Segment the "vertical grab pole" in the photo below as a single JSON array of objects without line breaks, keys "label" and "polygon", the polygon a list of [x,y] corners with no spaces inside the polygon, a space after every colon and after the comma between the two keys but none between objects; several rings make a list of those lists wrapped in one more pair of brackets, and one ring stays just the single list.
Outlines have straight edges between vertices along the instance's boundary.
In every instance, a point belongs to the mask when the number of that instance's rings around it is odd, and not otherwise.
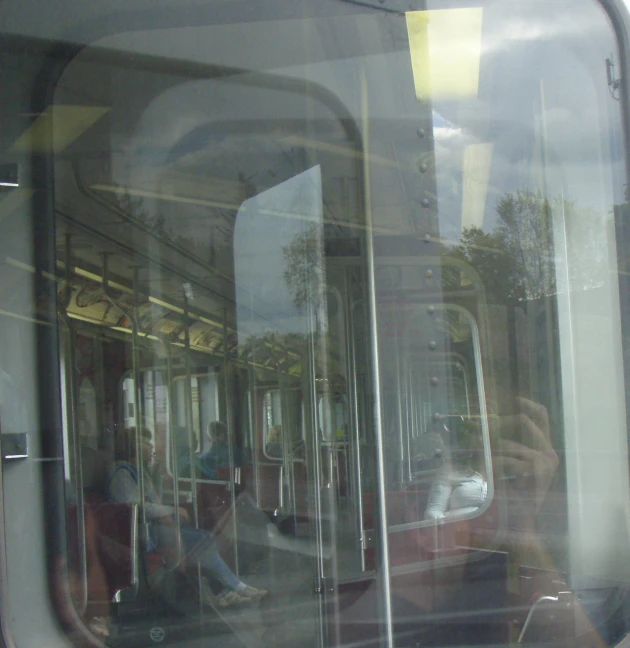
[{"label": "vertical grab pole", "polygon": [[168,426],[167,431],[168,437],[170,441],[170,452],[172,461],[173,494],[175,509],[176,539],[176,554],[178,563],[182,560],[181,529],[181,522],[179,502],[179,485],[177,441],[174,434],[173,415],[174,392],[173,387],[172,353],[170,345],[162,339],[160,339],[165,348],[167,356],[167,392],[168,396],[167,413]]},{"label": "vertical grab pole", "polygon": [[[417,425],[415,429],[407,425],[407,468],[409,472],[409,482],[413,481],[413,466],[411,457],[412,445],[411,447],[412,439],[416,439],[420,436],[421,432]],[[402,369],[404,382],[403,385],[409,382],[407,376],[409,373],[406,366],[409,362],[409,358],[406,358],[403,363]],[[403,400],[403,413],[406,406],[409,407],[407,394],[408,386],[403,386],[405,398]],[[420,423],[423,420],[422,411],[420,411]]]},{"label": "vertical grab pole", "polygon": [[[308,342],[308,369],[306,375],[311,413],[310,420],[313,433],[312,438],[313,466],[315,495],[314,499],[316,523],[317,563],[317,574],[319,583],[325,582],[325,571],[323,551],[323,533],[321,500],[322,480],[321,451],[316,379],[316,362],[315,333],[313,332]],[[316,322],[311,303],[307,307],[309,324]],[[313,326],[313,331],[317,327]]]},{"label": "vertical grab pole", "polygon": [[294,450],[293,429],[293,425],[294,423],[297,430],[297,424],[298,418],[296,414],[296,408],[292,407],[291,410],[291,434],[288,439],[290,463],[290,488],[291,508],[292,514],[296,520],[297,519],[298,511],[298,507],[296,489],[296,473],[295,469],[296,459]]},{"label": "vertical grab pole", "polygon": [[257,507],[260,507],[259,486],[259,450],[257,429],[256,428],[258,419],[257,410],[257,401],[255,393],[255,372],[253,366],[250,361],[248,368],[249,397],[248,408],[250,433],[251,437],[252,447],[255,489],[255,499]]},{"label": "vertical grab pole", "polygon": [[188,292],[185,285],[183,297],[184,309],[185,357],[185,373],[184,390],[185,398],[185,425],[187,430],[189,442],[189,453],[191,472],[191,493],[193,512],[193,520],[195,528],[199,527],[196,469],[194,439],[194,435],[192,427],[192,390],[191,385],[192,375],[190,363],[190,325],[188,297]]},{"label": "vertical grab pole", "polygon": [[[132,372],[134,384],[134,395],[136,399],[136,421],[135,448],[137,461],[141,461],[141,449],[140,426],[142,422],[141,414],[142,410],[141,399],[141,392],[139,384],[138,331],[137,311],[139,303],[138,282],[138,267],[134,268],[133,279],[134,303],[134,313],[128,313],[117,301],[109,290],[109,274],[108,253],[102,254],[103,262],[103,292],[110,303],[123,313],[130,323],[132,331]],[[141,513],[142,529],[147,532],[145,507],[141,505],[145,502],[145,494],[144,471],[139,464],[138,471],[139,501]]]},{"label": "vertical grab pole", "polygon": [[139,463],[138,468],[142,523],[144,532],[148,533],[146,513],[144,504],[146,494],[144,472],[144,467],[140,465],[142,460],[140,427],[144,424],[144,403],[143,403],[139,362],[139,321],[138,317],[139,307],[139,269],[136,265],[133,270],[133,279],[134,309],[130,322],[132,325],[132,361],[134,381],[134,391],[136,402],[136,458]]},{"label": "vertical grab pole", "polygon": [[364,142],[364,153],[363,157],[365,190],[366,244],[368,279],[369,318],[374,394],[373,416],[375,432],[377,475],[377,494],[380,512],[379,519],[379,529],[381,552],[381,582],[383,597],[385,628],[385,636],[387,648],[394,648],[389,557],[388,526],[385,460],[383,446],[385,441],[383,436],[380,373],[376,291],[375,278],[375,260],[371,206],[369,139],[368,92],[366,72],[362,70],[361,83],[362,122]]},{"label": "vertical grab pole", "polygon": [[85,532],[85,518],[83,484],[83,476],[80,444],[77,437],[78,433],[76,422],[77,395],[75,371],[75,334],[73,325],[67,314],[67,310],[71,299],[71,277],[72,273],[71,242],[71,234],[65,234],[65,279],[64,296],[59,308],[59,314],[67,329],[67,342],[65,370],[68,389],[67,399],[70,405],[66,419],[68,427],[68,441],[70,445],[70,455],[73,459],[74,464],[72,473],[77,477],[74,483],[75,495],[77,506],[77,535],[78,539],[81,576],[81,597],[79,604],[82,611],[86,608],[88,600],[87,565],[87,554]]},{"label": "vertical grab pole", "polygon": [[229,360],[227,311],[224,307],[222,310],[223,322],[223,369],[226,417],[228,433],[228,448],[229,472],[231,503],[232,527],[234,546],[235,574],[239,577],[238,536],[238,528],[236,516],[236,494],[235,473],[234,456],[235,426],[231,394],[231,386],[228,373],[230,367]]},{"label": "vertical grab pole", "polygon": [[294,399],[289,396],[294,396],[294,392],[290,389],[287,396],[287,411],[289,424],[284,431],[284,438],[287,446],[289,462],[288,466],[289,470],[290,501],[291,511],[292,515],[297,519],[297,503],[295,481],[296,481],[295,472],[295,462],[294,443],[293,430],[297,428],[298,417]]},{"label": "vertical grab pole", "polygon": [[[398,317],[399,310],[395,295],[394,294],[393,306],[394,332],[396,340],[395,347],[396,387],[397,396],[396,400],[397,406],[397,415],[399,435],[399,459],[400,473],[399,478],[401,490],[406,482],[411,482],[411,467],[409,463],[407,473],[406,475],[403,466],[405,462],[405,454],[407,454],[407,463],[409,460],[409,430],[407,426],[403,426],[403,410],[401,380],[401,373],[402,369],[400,360],[401,356],[399,324]],[[407,453],[405,450],[405,445],[407,445]],[[405,433],[407,442],[405,444]]]},{"label": "vertical grab pole", "polygon": [[348,363],[350,432],[348,440],[351,451],[351,462],[355,495],[355,518],[357,526],[357,537],[360,550],[360,556],[361,572],[366,570],[363,525],[364,514],[362,497],[363,491],[361,468],[361,437],[359,427],[358,394],[357,385],[355,348],[354,341],[354,321],[353,304],[350,293],[350,282],[348,278],[349,269],[345,268],[344,273],[344,285],[346,317],[346,348]]},{"label": "vertical grab pole", "polygon": [[311,442],[307,446],[307,465],[309,465],[308,459],[309,453],[312,459],[309,466],[313,473],[313,482],[311,488],[315,522],[315,535],[317,552],[316,559],[316,573],[315,580],[317,593],[321,595],[318,599],[317,611],[318,615],[318,645],[323,648],[325,644],[325,626],[327,619],[324,593],[326,585],[323,547],[324,537],[322,523],[322,510],[321,501],[322,493],[321,454],[318,407],[317,401],[315,333],[317,329],[312,304],[308,301],[307,308],[307,324],[312,327],[312,333],[308,337],[306,344],[307,367],[302,373],[302,380],[303,392],[306,397],[305,402],[306,418],[311,429]]},{"label": "vertical grab pole", "polygon": [[[294,490],[292,439],[289,432],[292,428],[291,423],[292,423],[289,393],[285,377],[281,376],[279,379],[279,383],[281,398],[281,411],[282,433],[280,441],[281,443],[283,468],[282,475],[280,482],[280,510],[285,511],[295,512]],[[288,507],[286,506],[285,497],[285,483],[286,485],[286,493],[288,497]]]}]

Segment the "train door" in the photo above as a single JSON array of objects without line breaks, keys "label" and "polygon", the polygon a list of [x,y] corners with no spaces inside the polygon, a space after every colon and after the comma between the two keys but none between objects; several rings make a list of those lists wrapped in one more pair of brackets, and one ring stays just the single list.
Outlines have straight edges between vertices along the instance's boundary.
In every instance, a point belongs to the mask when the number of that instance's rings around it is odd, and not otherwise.
[{"label": "train door", "polygon": [[[0,622],[25,645],[38,645],[45,634],[24,609],[50,616],[49,591],[71,641],[94,643],[97,630],[114,646],[195,642],[217,645],[300,647],[547,644],[612,645],[630,632],[630,543],[627,417],[628,384],[627,87],[616,71],[627,69],[626,39],[612,0],[557,2],[375,2],[132,2],[110,11],[106,3],[75,3],[76,16],[56,0],[44,4],[29,38],[10,39],[4,70],[19,98],[1,97],[10,106],[0,176],[1,321],[1,395],[5,467],[2,472],[4,515]],[[14,0],[1,6],[3,28],[19,31],[31,23]],[[243,560],[241,519],[258,559]]]},{"label": "train door", "polygon": [[[253,425],[260,443],[257,488],[258,502],[264,508],[271,508],[281,536],[271,538],[271,546],[287,559],[292,554],[311,564],[309,590],[315,583],[318,633],[325,633],[329,597],[333,596],[342,562],[338,554],[346,523],[352,529],[352,519],[340,514],[340,503],[345,495],[346,478],[339,460],[347,433],[346,380],[345,352],[339,322],[343,322],[343,305],[338,297],[333,311],[326,286],[329,282],[324,246],[324,223],[321,209],[322,169],[314,167],[243,203],[236,220],[235,245],[236,302],[239,339],[246,349],[255,385],[251,392],[257,408]],[[288,563],[286,577],[298,578],[297,570]],[[294,211],[299,196],[302,211]],[[360,547],[353,544],[354,555],[358,555]],[[273,371],[276,375],[275,381],[268,382]]]}]

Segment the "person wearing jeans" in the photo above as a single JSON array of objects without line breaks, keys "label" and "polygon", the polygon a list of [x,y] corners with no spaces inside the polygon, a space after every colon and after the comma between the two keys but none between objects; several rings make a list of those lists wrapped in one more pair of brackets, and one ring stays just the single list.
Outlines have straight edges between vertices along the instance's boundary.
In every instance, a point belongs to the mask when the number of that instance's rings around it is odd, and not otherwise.
[{"label": "person wearing jeans", "polygon": [[[126,428],[118,432],[115,445],[116,461],[110,471],[107,482],[107,497],[109,501],[118,502],[140,503],[138,465],[144,466],[144,509],[149,528],[147,551],[171,551],[177,544],[177,531],[174,518],[177,512],[177,507],[162,504],[150,476],[149,466],[153,455],[153,445],[149,430],[141,430],[141,451],[140,464],[136,459],[135,443],[136,429]],[[179,533],[187,560],[193,560],[198,562],[205,576],[214,578],[225,588],[218,596],[219,605],[226,607],[260,600],[267,594],[266,590],[252,587],[242,582],[222,559],[216,548],[215,539],[209,531],[197,529],[191,526],[188,513],[185,508],[179,507],[181,526]]]}]

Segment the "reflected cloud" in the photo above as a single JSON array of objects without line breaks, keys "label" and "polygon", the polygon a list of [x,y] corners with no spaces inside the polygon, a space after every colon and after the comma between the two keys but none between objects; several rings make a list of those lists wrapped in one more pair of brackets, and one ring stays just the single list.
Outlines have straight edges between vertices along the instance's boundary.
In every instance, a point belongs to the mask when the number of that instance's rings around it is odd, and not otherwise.
[{"label": "reflected cloud", "polygon": [[436,111],[432,110],[432,119],[434,139],[441,140],[462,136],[463,132],[462,128],[456,125],[452,122],[446,119]]},{"label": "reflected cloud", "polygon": [[571,6],[571,20],[566,20],[566,9],[558,8],[552,13],[548,3],[532,3],[525,6],[520,2],[516,11],[513,3],[508,3],[497,13],[500,19],[484,26],[484,36],[481,48],[482,55],[514,49],[514,43],[523,42],[560,41],[574,38],[583,41],[585,35],[600,32],[609,40],[609,33],[605,32],[602,9],[594,3],[591,7],[582,2],[577,6]]}]

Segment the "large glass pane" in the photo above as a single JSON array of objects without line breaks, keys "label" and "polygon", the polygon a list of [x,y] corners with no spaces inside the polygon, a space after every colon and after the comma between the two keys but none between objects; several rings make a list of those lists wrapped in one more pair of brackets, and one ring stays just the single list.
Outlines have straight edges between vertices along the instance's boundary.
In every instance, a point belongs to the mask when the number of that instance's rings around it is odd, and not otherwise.
[{"label": "large glass pane", "polygon": [[[626,173],[619,74],[621,53],[603,7],[592,1],[387,2],[273,3],[207,3],[195,10],[164,1],[121,24],[67,26],[64,41],[91,42],[74,50],[47,93],[51,101],[29,113],[7,151],[4,206],[27,188],[42,202],[36,249],[51,252],[50,268],[3,247],[7,278],[34,276],[43,284],[32,313],[22,313],[9,288],[0,315],[45,328],[55,341],[50,411],[58,420],[64,461],[48,504],[63,502],[65,543],[54,599],[73,604],[70,625],[124,647],[132,642],[262,646],[440,646],[559,642],[563,645],[612,645],[629,632],[630,546],[627,417]],[[22,386],[11,329],[0,345],[3,430],[18,431],[26,406],[13,396]],[[17,470],[3,476],[9,503],[13,481]],[[16,542],[8,536],[7,553],[16,556]],[[41,344],[40,363],[52,352]]]}]

